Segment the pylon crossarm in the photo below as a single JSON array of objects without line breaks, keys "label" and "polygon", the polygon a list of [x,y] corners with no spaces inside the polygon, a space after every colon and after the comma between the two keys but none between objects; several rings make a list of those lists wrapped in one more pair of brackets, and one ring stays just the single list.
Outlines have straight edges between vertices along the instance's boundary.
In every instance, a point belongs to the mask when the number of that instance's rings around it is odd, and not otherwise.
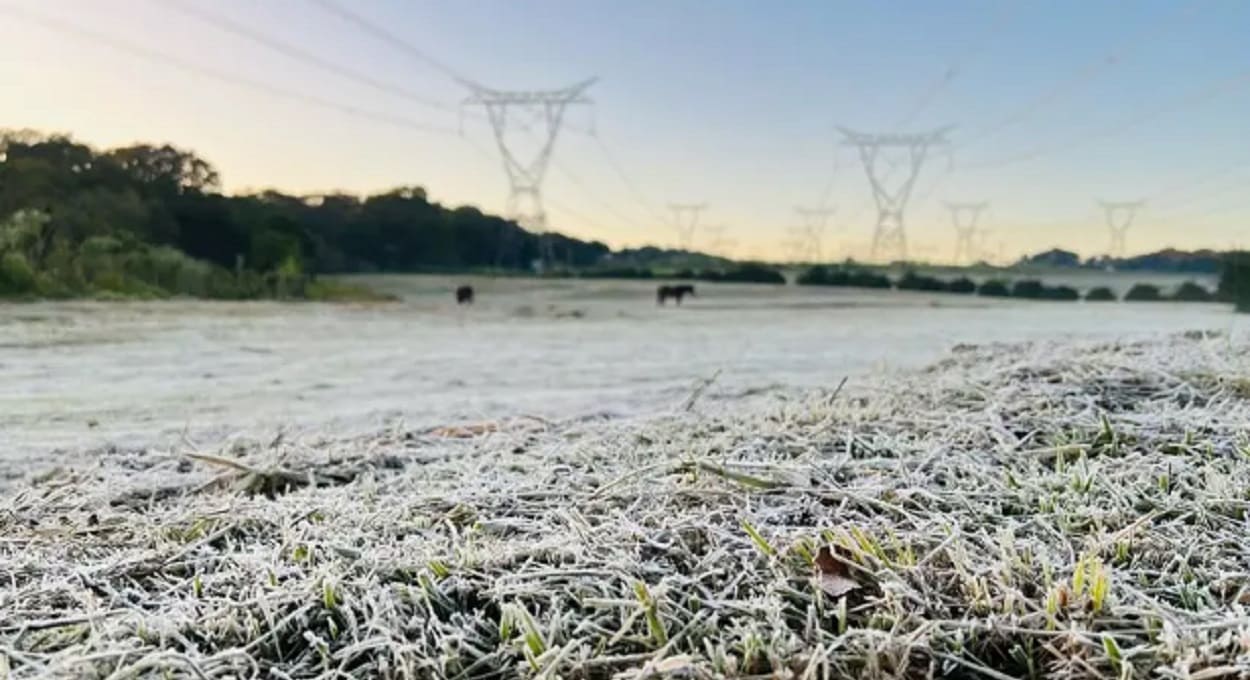
[{"label": "pylon crossarm", "polygon": [[509,105],[526,105],[543,104],[553,101],[563,101],[567,103],[588,104],[593,102],[584,96],[584,92],[599,79],[591,78],[566,88],[551,90],[513,91],[498,90],[468,81],[461,81],[472,93],[464,102],[472,104],[482,104],[491,103]]}]

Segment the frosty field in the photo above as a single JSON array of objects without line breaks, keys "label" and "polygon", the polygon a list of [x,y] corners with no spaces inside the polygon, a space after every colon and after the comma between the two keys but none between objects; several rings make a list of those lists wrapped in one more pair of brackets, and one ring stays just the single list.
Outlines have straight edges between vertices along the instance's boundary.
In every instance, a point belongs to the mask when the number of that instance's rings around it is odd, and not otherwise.
[{"label": "frosty field", "polygon": [[170,447],[187,439],[205,447],[235,435],[274,437],[278,431],[365,432],[402,421],[414,427],[524,415],[563,419],[581,416],[665,413],[682,402],[697,382],[716,376],[703,398],[710,405],[780,389],[831,387],[845,377],[924,366],[957,344],[1040,339],[1118,339],[1199,328],[1237,331],[1239,321],[1222,305],[1022,303],[947,296],[725,285],[699,285],[699,296],[681,308],[657,308],[651,283],[517,280],[475,280],[479,302],[471,308],[457,309],[449,291],[458,280],[435,277],[370,277],[367,282],[404,298],[396,304],[356,306],[180,301],[145,303],[43,303],[0,306],[0,473],[10,476],[74,459],[81,451],[106,445]]},{"label": "frosty field", "polygon": [[747,408],[716,409],[695,398],[665,413],[612,419],[552,422],[507,418],[494,426],[431,431],[396,427],[360,436],[298,436],[211,449],[105,451],[92,463],[43,475],[0,500],[0,675],[20,679],[55,677],[124,678],[846,678],[1232,678],[1250,674],[1250,565],[1245,546],[1250,476],[1250,347],[1225,335],[1190,332],[1131,342],[1064,340],[958,349],[928,369],[791,394],[771,393]]}]

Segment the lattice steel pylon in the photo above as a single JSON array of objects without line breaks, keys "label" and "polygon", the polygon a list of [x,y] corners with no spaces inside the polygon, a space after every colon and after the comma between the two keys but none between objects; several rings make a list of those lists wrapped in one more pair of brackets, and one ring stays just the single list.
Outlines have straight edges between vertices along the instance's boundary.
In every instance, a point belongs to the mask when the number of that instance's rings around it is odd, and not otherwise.
[{"label": "lattice steel pylon", "polygon": [[802,253],[801,258],[811,263],[819,263],[823,261],[824,257],[823,237],[829,221],[836,212],[836,208],[814,208],[797,206],[793,209],[801,222],[795,231]]},{"label": "lattice steel pylon", "polygon": [[1108,256],[1115,258],[1121,258],[1127,255],[1126,242],[1126,234],[1135,219],[1138,210],[1145,205],[1145,200],[1115,202],[1099,201],[1104,211],[1106,223],[1110,232],[1111,241]]},{"label": "lattice steel pylon", "polygon": [[701,212],[707,209],[707,204],[684,204],[670,203],[669,207],[673,214],[673,227],[677,233],[679,250],[690,251],[693,246],[695,236]]},{"label": "lattice steel pylon", "polygon": [[[994,233],[992,228],[979,228],[976,233],[976,248],[978,255],[978,259],[988,262],[996,262],[1000,263],[999,254],[989,248],[989,236]],[[1000,240],[999,247],[1003,245]]]},{"label": "lattice steel pylon", "polygon": [[[507,204],[507,216],[523,228],[540,235],[540,262],[544,266],[553,260],[546,213],[542,198],[542,185],[568,107],[577,104],[587,105],[593,103],[584,93],[598,79],[592,78],[563,89],[542,91],[503,91],[485,87],[468,81],[461,81],[472,93],[462,102],[462,106],[482,106],[490,122],[508,180],[510,192]],[[539,148],[527,163],[519,159],[513,145],[509,142],[507,133],[510,126],[519,122],[509,117],[510,111],[535,115],[541,123],[538,133]]]},{"label": "lattice steel pylon", "polygon": [[727,225],[719,224],[717,225],[707,225],[703,226],[702,231],[708,236],[707,243],[708,253],[728,259],[732,259],[738,243],[738,240],[726,235],[728,229]]},{"label": "lattice steel pylon", "polygon": [[[949,126],[925,133],[905,134],[900,133],[868,134],[838,127],[845,137],[844,145],[857,147],[872,189],[877,209],[877,220],[874,231],[871,256],[875,261],[887,250],[893,252],[897,259],[907,260],[907,244],[905,231],[904,212],[917,178],[930,149],[934,146],[947,144],[946,135],[953,127]],[[908,172],[898,187],[892,190],[885,185],[889,175],[878,166],[881,151],[887,148],[901,148],[907,151]]]},{"label": "lattice steel pylon", "polygon": [[954,258],[954,264],[968,264],[973,261],[977,248],[976,240],[979,230],[977,224],[983,212],[988,206],[988,202],[946,202],[945,204],[951,213],[953,225],[956,231],[956,242]]}]

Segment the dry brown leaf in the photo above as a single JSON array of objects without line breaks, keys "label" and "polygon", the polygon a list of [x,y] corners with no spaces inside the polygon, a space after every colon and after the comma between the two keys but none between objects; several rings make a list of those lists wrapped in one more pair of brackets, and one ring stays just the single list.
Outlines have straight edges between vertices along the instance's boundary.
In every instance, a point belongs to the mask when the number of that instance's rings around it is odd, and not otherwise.
[{"label": "dry brown leaf", "polygon": [[862,584],[851,577],[847,566],[833,556],[832,552],[828,546],[822,546],[814,560],[817,573],[816,577],[819,587],[830,597],[840,597],[863,586]]}]

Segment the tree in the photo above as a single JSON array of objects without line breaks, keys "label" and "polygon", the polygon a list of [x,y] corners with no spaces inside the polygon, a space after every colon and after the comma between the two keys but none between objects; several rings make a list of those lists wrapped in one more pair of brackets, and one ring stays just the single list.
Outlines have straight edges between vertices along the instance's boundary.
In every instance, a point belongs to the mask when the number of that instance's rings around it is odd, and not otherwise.
[{"label": "tree", "polygon": [[114,162],[137,183],[146,186],[153,191],[164,194],[182,193],[186,191],[205,192],[220,189],[219,175],[210,164],[189,152],[183,151],[169,145],[155,146],[141,144],[114,150],[107,153],[106,158]]},{"label": "tree", "polygon": [[[164,285],[212,295],[246,296],[264,288],[260,282],[305,277],[319,272],[374,271],[410,271],[485,268],[524,270],[540,253],[540,237],[505,219],[471,207],[449,208],[433,202],[421,186],[402,186],[364,197],[341,194],[295,196],[276,191],[230,196],[220,194],[220,177],[210,163],[189,151],[166,144],[137,144],[102,152],[65,136],[27,131],[0,131],[0,216],[19,215],[1,230],[39,284],[54,282],[67,293],[84,292],[107,278],[111,289],[149,292]],[[580,268],[600,265],[612,252],[606,245],[554,234],[546,234],[560,264]],[[8,260],[17,277],[24,269],[13,256]]]}]

